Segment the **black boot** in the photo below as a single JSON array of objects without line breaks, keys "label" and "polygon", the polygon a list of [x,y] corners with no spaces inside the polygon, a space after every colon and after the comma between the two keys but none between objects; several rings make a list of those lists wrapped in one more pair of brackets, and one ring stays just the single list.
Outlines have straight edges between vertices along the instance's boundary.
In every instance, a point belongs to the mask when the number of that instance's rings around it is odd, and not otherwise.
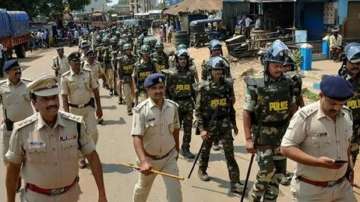
[{"label": "black boot", "polygon": [[207,171],[203,171],[199,169],[198,171],[198,175],[200,179],[200,180],[205,181],[210,181],[210,178],[206,172]]},{"label": "black boot", "polygon": [[231,183],[230,192],[231,193],[241,194],[243,193],[244,185],[238,182],[239,183]]},{"label": "black boot", "polygon": [[180,152],[182,156],[183,155],[186,159],[194,159],[195,157],[195,155],[190,152],[189,148],[182,148]]},{"label": "black boot", "polygon": [[112,96],[113,96],[113,89],[110,89],[109,91],[109,95]]}]

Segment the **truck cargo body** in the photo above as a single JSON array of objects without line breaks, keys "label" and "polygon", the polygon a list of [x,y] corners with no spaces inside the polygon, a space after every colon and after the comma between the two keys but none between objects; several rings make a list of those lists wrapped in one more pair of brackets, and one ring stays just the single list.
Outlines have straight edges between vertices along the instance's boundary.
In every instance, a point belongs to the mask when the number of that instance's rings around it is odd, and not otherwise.
[{"label": "truck cargo body", "polygon": [[20,58],[24,58],[28,42],[30,39],[30,32],[29,17],[27,13],[23,11],[8,11],[4,9],[0,9],[0,43],[6,47],[8,55],[11,56],[13,50],[15,50],[16,55]]}]

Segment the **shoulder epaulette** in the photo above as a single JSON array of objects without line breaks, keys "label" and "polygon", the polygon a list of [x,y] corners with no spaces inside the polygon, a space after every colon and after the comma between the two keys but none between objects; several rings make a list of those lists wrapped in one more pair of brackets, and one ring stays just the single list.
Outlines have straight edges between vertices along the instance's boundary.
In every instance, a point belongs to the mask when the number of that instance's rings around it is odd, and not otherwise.
[{"label": "shoulder epaulette", "polygon": [[166,102],[167,100],[167,102],[172,104],[176,106],[177,108],[179,106],[178,103],[177,103],[174,101],[169,99],[165,99]]},{"label": "shoulder epaulette", "polygon": [[81,123],[83,119],[81,116],[79,116],[69,113],[61,111],[61,112],[58,113],[60,114],[62,118],[70,120]]},{"label": "shoulder epaulette", "polygon": [[28,125],[36,121],[37,119],[37,115],[36,113],[32,115],[33,116],[28,117],[21,121],[17,122],[14,123],[14,128],[19,129],[23,128]]},{"label": "shoulder epaulette", "polygon": [[315,103],[308,105],[304,107],[299,110],[299,115],[304,119],[305,119],[310,116],[314,113],[318,111],[318,107],[314,107],[314,104],[317,104]]},{"label": "shoulder epaulette", "polygon": [[134,108],[135,113],[136,112],[140,112],[140,111],[148,102],[148,100],[146,100],[140,103],[135,107]]}]

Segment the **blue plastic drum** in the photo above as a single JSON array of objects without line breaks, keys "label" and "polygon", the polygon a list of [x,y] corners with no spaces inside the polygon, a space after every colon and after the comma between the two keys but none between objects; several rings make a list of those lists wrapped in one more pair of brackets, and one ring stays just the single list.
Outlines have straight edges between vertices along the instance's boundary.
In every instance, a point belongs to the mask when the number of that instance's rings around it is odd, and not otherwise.
[{"label": "blue plastic drum", "polygon": [[300,66],[302,71],[307,71],[311,70],[312,64],[312,48],[313,48],[310,44],[304,43],[306,44],[301,45],[300,50],[301,59],[301,64]]},{"label": "blue plastic drum", "polygon": [[327,37],[325,37],[324,39],[323,37],[322,44],[322,54],[325,58],[329,58],[329,53],[330,49],[329,45],[329,41]]}]

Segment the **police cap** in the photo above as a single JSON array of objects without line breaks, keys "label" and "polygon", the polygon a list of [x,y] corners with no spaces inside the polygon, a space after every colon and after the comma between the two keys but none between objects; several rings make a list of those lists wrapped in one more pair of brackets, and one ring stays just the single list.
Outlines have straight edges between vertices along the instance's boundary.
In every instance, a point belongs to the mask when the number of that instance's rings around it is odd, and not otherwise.
[{"label": "police cap", "polygon": [[68,57],[68,59],[71,63],[71,61],[74,62],[80,62],[81,54],[78,52],[72,52]]},{"label": "police cap", "polygon": [[165,76],[163,74],[157,73],[155,73],[150,75],[145,79],[144,83],[144,87],[147,88],[149,88],[155,85],[160,83],[164,83],[165,79]]},{"label": "police cap", "polygon": [[11,60],[9,60],[5,62],[4,67],[4,71],[7,72],[16,67],[20,67],[20,66],[17,60],[13,59]]},{"label": "police cap", "polygon": [[320,83],[320,89],[321,91],[325,96],[335,100],[341,101],[345,101],[353,96],[353,89],[352,84],[348,81],[338,76],[333,76],[327,75],[323,77],[321,82]]}]

